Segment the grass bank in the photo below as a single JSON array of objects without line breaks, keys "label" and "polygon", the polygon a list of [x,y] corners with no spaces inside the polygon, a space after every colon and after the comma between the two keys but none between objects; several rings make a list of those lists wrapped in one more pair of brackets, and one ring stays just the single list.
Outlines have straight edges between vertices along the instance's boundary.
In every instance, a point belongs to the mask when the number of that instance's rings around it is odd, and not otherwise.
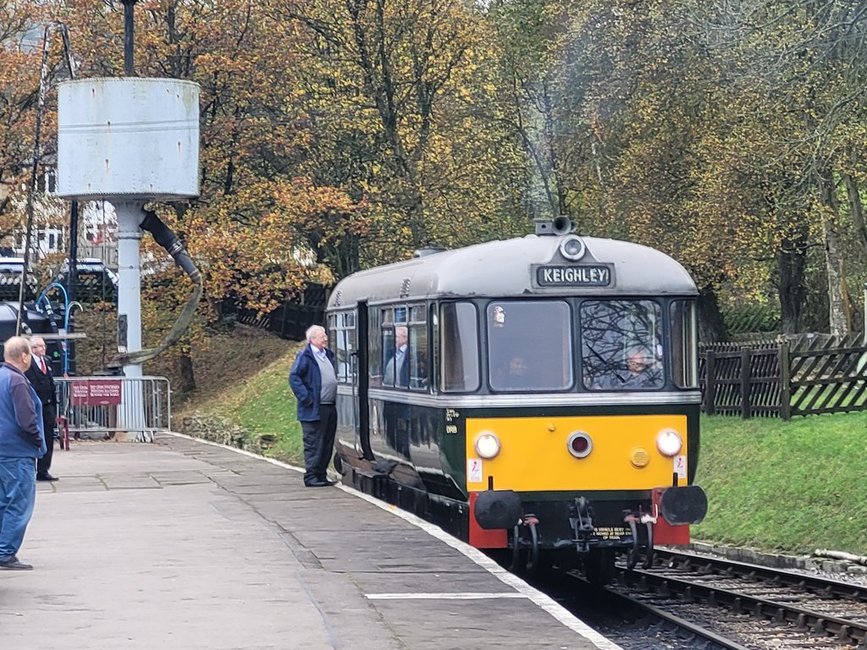
[{"label": "grass bank", "polygon": [[867,412],[803,417],[786,422],[766,418],[748,420],[718,416],[702,418],[701,456],[697,480],[707,491],[710,504],[707,519],[693,530],[697,538],[740,546],[752,546],[767,551],[811,552],[817,548],[828,548],[867,555],[867,474],[864,464],[867,447]]},{"label": "grass bank", "polygon": [[[711,508],[704,522],[693,529],[693,537],[710,542],[753,547],[766,552],[809,553],[820,547],[867,555],[867,472],[864,468],[867,449],[867,413],[814,416],[784,422],[773,419],[742,420],[736,417],[702,417],[701,457],[697,479],[707,492]],[[250,438],[268,434],[276,441],[264,453],[292,463],[301,463],[300,427],[295,418],[295,402],[287,383],[288,371],[301,345],[248,332],[211,343],[211,349],[218,359],[199,358],[198,364],[203,386],[180,411],[220,416],[244,428]]]},{"label": "grass bank", "polygon": [[271,335],[247,328],[237,328],[233,334],[212,337],[194,356],[198,387],[176,410],[175,427],[179,429],[184,417],[195,414],[220,417],[244,429],[246,439],[251,440],[265,436],[275,441],[264,451],[267,455],[288,462],[297,464],[303,460],[300,425],[295,418],[296,408],[295,399],[288,385],[288,374],[301,343],[285,341]]}]

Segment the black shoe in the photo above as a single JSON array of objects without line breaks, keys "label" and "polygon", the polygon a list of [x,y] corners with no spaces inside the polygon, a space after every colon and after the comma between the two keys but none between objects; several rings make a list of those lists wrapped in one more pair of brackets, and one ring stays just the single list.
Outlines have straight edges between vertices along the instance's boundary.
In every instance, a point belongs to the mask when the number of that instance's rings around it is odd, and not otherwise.
[{"label": "black shoe", "polygon": [[47,481],[51,482],[60,480],[58,478],[53,476],[46,472],[44,473],[37,473],[36,480],[39,481]]},{"label": "black shoe", "polygon": [[12,557],[0,562],[0,570],[32,570],[34,566],[20,562],[16,556],[12,556]]},{"label": "black shoe", "polygon": [[305,482],[305,487],[327,487],[333,484],[327,481],[312,480],[314,481]]}]

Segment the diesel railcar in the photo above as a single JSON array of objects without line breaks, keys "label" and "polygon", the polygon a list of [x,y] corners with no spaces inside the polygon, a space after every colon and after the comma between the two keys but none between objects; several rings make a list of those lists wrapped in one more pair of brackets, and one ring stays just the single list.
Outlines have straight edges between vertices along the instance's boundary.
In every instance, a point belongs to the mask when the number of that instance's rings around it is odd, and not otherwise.
[{"label": "diesel railcar", "polygon": [[626,242],[578,236],[567,221],[537,222],[535,235],[416,255],[413,259],[356,273],[342,280],[331,293],[327,310],[328,335],[337,360],[339,421],[334,461],[345,482],[424,517],[477,547],[508,557],[517,568],[583,565],[591,580],[606,581],[620,552],[630,562],[647,561],[655,543],[680,544],[689,542],[689,525],[702,520],[707,508],[705,493],[693,483],[698,460],[700,395],[697,374],[697,290],[686,270],[672,258],[652,248]]}]

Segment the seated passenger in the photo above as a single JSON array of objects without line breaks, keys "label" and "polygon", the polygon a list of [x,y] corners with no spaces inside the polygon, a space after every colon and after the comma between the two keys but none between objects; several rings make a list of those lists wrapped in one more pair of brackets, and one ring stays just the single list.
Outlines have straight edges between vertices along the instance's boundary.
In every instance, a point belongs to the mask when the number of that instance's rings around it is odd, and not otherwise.
[{"label": "seated passenger", "polygon": [[408,329],[404,326],[399,326],[395,328],[395,348],[393,356],[386,362],[382,385],[404,387],[408,385],[409,375],[409,364],[406,359],[407,351]]},{"label": "seated passenger", "polygon": [[637,347],[630,350],[627,356],[627,375],[621,385],[624,388],[651,388],[661,386],[661,375],[656,367],[654,358],[650,351],[642,347]]},{"label": "seated passenger", "polygon": [[508,365],[499,368],[492,379],[492,387],[495,389],[525,389],[529,387],[528,367],[525,359],[521,356],[515,356],[509,361]]},{"label": "seated passenger", "polygon": [[662,387],[663,378],[659,368],[653,356],[647,348],[639,346],[630,349],[626,356],[625,369],[621,366],[612,365],[605,369],[605,373],[599,373],[590,380],[585,380],[586,385],[598,390],[624,390],[654,388]]},{"label": "seated passenger", "polygon": [[415,361],[410,372],[409,383],[410,388],[415,389],[425,389],[428,385],[428,368],[426,354],[424,351],[418,351]]}]

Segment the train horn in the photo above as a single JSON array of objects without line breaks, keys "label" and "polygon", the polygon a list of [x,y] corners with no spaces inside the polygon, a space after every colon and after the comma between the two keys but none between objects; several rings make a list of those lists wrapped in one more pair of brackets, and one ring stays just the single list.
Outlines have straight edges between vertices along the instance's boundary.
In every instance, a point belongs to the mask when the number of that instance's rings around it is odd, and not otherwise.
[{"label": "train horn", "polygon": [[569,217],[561,215],[552,220],[544,219],[534,219],[535,235],[552,235],[559,236],[567,234],[575,230],[575,225]]},{"label": "train horn", "polygon": [[553,233],[556,235],[564,235],[574,231],[574,225],[572,221],[569,217],[561,215],[553,219],[552,226]]}]

